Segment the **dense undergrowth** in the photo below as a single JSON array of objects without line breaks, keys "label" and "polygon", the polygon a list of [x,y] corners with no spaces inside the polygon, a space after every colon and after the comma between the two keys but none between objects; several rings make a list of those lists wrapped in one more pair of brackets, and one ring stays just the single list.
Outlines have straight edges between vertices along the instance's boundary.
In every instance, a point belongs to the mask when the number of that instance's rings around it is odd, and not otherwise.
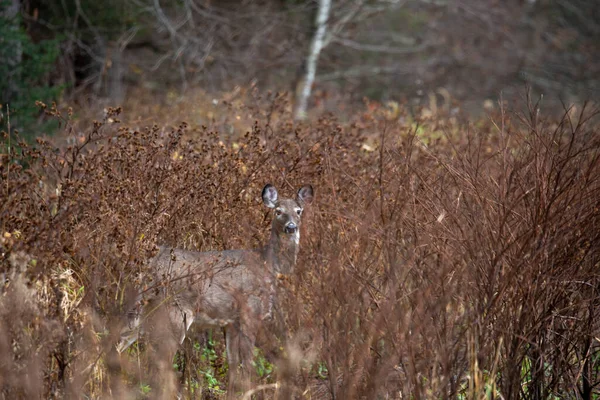
[{"label": "dense undergrowth", "polygon": [[417,122],[400,111],[373,107],[345,123],[330,115],[310,124],[292,123],[281,97],[242,111],[256,121],[245,135],[231,135],[225,125],[162,127],[122,126],[119,109],[109,109],[104,120],[74,130],[67,114],[51,107],[46,111],[66,126],[64,144],[58,146],[46,141],[10,147],[5,134],[0,169],[1,287],[0,294],[0,383],[2,398],[137,398],[153,395],[157,375],[164,390],[192,398],[217,398],[222,395],[227,371],[220,332],[191,336],[172,363],[161,363],[152,348],[142,343],[116,361],[114,351],[123,314],[135,292],[157,286],[145,264],[159,242],[199,250],[255,247],[265,242],[271,216],[260,204],[260,189],[270,181],[288,195],[303,183],[313,184],[317,201],[306,212],[297,271],[282,283],[276,328],[263,331],[256,365],[266,398],[357,399],[455,398],[460,399],[597,399],[600,394],[600,134],[593,110],[570,111],[557,119],[541,117],[535,103],[524,106],[525,113],[501,111],[472,125],[441,116]]}]

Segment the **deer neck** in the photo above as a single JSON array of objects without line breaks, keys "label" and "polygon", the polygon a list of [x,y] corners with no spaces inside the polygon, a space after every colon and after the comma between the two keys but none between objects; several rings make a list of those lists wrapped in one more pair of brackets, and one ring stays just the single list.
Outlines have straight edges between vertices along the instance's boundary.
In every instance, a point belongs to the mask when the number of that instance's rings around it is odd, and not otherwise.
[{"label": "deer neck", "polygon": [[289,274],[294,270],[299,249],[299,239],[300,235],[299,231],[291,235],[279,233],[274,229],[271,232],[270,240],[265,249],[267,261],[269,262],[272,272],[276,273]]}]

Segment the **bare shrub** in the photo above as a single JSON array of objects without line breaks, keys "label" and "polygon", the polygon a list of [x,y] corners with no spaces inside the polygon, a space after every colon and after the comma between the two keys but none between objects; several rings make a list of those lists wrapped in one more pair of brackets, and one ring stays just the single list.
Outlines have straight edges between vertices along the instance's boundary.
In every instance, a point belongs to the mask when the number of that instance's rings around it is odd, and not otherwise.
[{"label": "bare shrub", "polygon": [[[154,291],[165,283],[153,278],[146,263],[158,242],[198,250],[252,248],[262,242],[270,219],[259,205],[261,187],[268,181],[288,191],[310,181],[318,192],[314,206],[306,210],[297,273],[280,280],[276,321],[262,332],[258,345],[277,368],[275,373],[261,377],[257,390],[265,396],[327,398],[548,398],[552,396],[590,399],[597,395],[600,381],[599,334],[600,138],[594,110],[567,112],[560,119],[542,118],[536,105],[528,103],[525,114],[503,111],[473,126],[450,119],[414,121],[400,110],[399,120],[374,107],[343,124],[331,115],[309,124],[292,124],[280,97],[269,106],[249,107],[243,112],[257,120],[245,137],[227,135],[225,126],[125,127],[118,122],[120,109],[110,109],[105,119],[84,131],[69,131],[68,144],[57,148],[46,142],[3,155],[1,166],[2,272],[10,284],[2,293],[0,311],[3,321],[1,339],[3,365],[17,365],[29,374],[2,374],[4,397],[87,393],[90,397],[160,395],[146,390],[150,380],[161,379],[165,398],[177,391],[191,398],[220,396],[218,386],[206,388],[206,365],[211,363],[217,383],[224,379],[223,348],[216,331],[203,347],[213,352],[210,361],[190,340],[176,358],[178,376],[160,346],[146,341],[117,361],[114,352],[124,315],[140,290]],[[47,111],[70,127],[69,119],[52,107]]]}]

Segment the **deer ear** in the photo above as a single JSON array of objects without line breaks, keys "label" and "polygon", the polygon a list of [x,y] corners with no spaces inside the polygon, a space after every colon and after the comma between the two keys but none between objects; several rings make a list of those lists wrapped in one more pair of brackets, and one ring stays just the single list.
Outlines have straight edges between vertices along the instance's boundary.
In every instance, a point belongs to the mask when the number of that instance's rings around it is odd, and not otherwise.
[{"label": "deer ear", "polygon": [[278,197],[278,194],[276,189],[273,185],[269,184],[268,184],[263,188],[262,193],[262,198],[265,205],[270,208],[275,208]]},{"label": "deer ear", "polygon": [[300,203],[305,204],[309,204],[312,202],[313,198],[313,189],[311,185],[306,185],[299,189],[299,190],[297,194],[297,198]]}]

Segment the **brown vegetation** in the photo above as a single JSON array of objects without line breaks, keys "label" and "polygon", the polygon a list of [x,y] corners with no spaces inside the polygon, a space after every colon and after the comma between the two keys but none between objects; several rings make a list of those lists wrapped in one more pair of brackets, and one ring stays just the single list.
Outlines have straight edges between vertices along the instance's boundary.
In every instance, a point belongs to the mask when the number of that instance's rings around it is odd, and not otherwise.
[{"label": "brown vegetation", "polygon": [[[66,145],[57,147],[41,139],[32,147],[22,144],[3,153],[0,165],[0,269],[3,279],[0,295],[0,385],[2,398],[140,397],[157,395],[150,377],[160,377],[167,398],[177,391],[191,398],[214,398],[222,394],[224,362],[218,331],[205,343],[201,337],[187,340],[172,366],[144,342],[118,359],[115,355],[123,314],[139,290],[151,290],[165,282],[152,280],[146,263],[159,243],[203,251],[254,247],[264,242],[270,219],[260,204],[261,188],[270,181],[286,193],[310,181],[317,195],[304,217],[301,248],[296,273],[281,281],[276,320],[262,334],[258,345],[277,369],[257,382],[266,397],[322,399],[479,398],[497,399],[598,398],[600,387],[600,136],[594,110],[567,112],[558,120],[542,117],[535,104],[528,103],[526,115],[502,110],[490,119],[469,124],[442,117],[417,122],[401,111],[373,106],[347,123],[328,115],[311,124],[292,124],[282,98],[264,99],[259,107],[242,110],[256,121],[244,137],[229,136],[227,123],[204,128],[182,123],[176,128],[123,126],[119,121],[120,109],[109,109],[105,118],[86,129],[74,130],[68,116],[51,106],[46,111],[66,125]],[[218,383],[206,384],[208,365]]]}]

